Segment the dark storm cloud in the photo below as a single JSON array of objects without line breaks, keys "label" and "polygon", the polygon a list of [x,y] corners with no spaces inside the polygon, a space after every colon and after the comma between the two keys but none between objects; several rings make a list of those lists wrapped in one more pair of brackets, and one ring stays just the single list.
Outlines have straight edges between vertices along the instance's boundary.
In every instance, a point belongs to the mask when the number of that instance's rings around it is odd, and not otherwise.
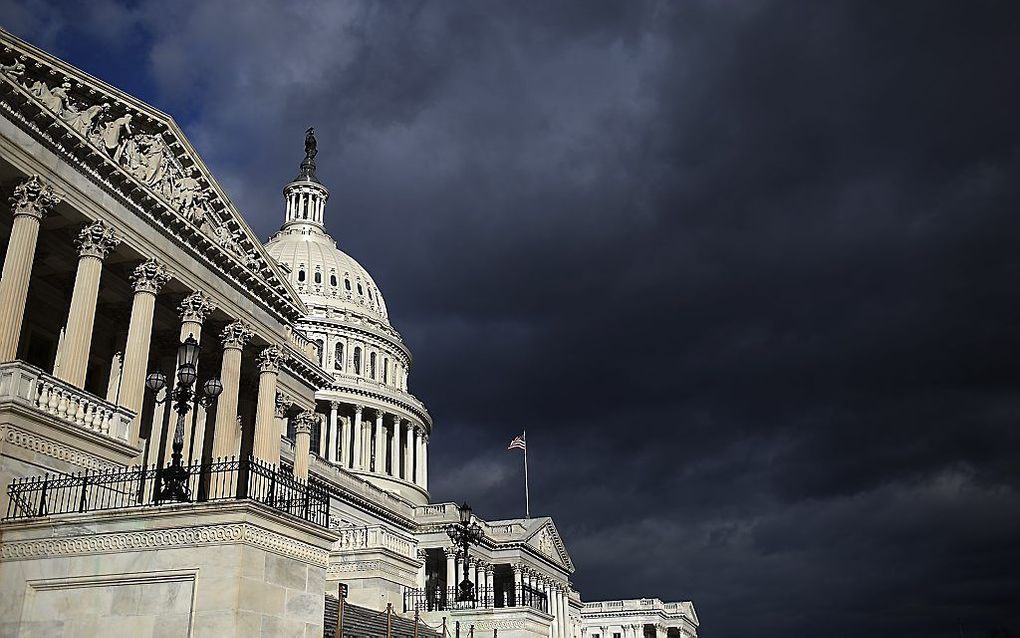
[{"label": "dark storm cloud", "polygon": [[10,28],[175,114],[258,232],[266,237],[280,222],[280,188],[296,171],[303,129],[312,123],[320,134],[319,174],[333,192],[326,215],[333,236],[374,274],[417,361],[410,383],[436,416],[431,477],[435,499],[468,499],[492,519],[521,514],[519,457],[503,449],[522,426],[529,431],[535,512],[554,515],[579,568],[574,580],[585,598],[657,595],[694,598],[708,636],[913,635],[980,635],[997,626],[1020,631],[1018,564],[1019,326],[1018,101],[1015,74],[1020,27],[1015,6],[1007,3],[610,2],[478,3],[241,3],[107,4],[83,17],[58,7],[9,5]]}]

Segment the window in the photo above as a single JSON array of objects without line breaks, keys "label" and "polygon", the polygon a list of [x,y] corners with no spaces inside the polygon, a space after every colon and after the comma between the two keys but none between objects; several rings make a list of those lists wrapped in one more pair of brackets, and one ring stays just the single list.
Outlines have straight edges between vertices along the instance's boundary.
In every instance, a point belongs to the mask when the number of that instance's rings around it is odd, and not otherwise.
[{"label": "window", "polygon": [[372,300],[373,298],[372,294],[372,290],[369,288],[367,292],[369,300]]},{"label": "window", "polygon": [[331,274],[330,277],[330,285],[335,288],[338,284],[337,278],[335,274]]},{"label": "window", "polygon": [[322,283],[322,274],[319,270],[314,273],[314,281],[317,285]]},{"label": "window", "polygon": [[375,352],[371,352],[369,359],[369,374],[370,378],[375,379],[376,377],[376,366],[377,356]]},{"label": "window", "polygon": [[334,356],[334,369],[343,371],[344,367],[344,348],[343,343],[338,342],[335,347]]},{"label": "window", "polygon": [[323,339],[316,339],[314,343],[317,349],[320,367],[324,365],[325,348]]},{"label": "window", "polygon": [[298,272],[298,282],[304,282],[306,277],[304,269],[300,269]]},{"label": "window", "polygon": [[388,358],[383,360],[383,365],[382,369],[383,375],[383,383],[388,383],[388,376],[389,362]]},{"label": "window", "polygon": [[613,634],[613,638],[621,638],[621,633],[617,632],[614,632]]},{"label": "window", "polygon": [[345,278],[345,280],[344,281],[346,290],[350,291],[351,289],[351,284],[350,280]]},{"label": "window", "polygon": [[354,347],[354,357],[353,361],[355,374],[360,375],[361,373],[361,347]]},{"label": "window", "polygon": [[360,284],[362,283],[358,283],[357,286],[358,293],[359,295],[363,295],[364,294],[362,285]]}]

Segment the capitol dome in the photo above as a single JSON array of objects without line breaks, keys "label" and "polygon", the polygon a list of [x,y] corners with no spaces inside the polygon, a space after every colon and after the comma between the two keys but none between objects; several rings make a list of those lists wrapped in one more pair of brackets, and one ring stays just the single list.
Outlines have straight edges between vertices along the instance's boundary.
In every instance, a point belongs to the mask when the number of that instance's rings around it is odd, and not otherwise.
[{"label": "capitol dome", "polygon": [[271,237],[266,246],[266,251],[284,267],[292,284],[306,304],[363,314],[389,325],[384,299],[371,276],[356,260],[336,247],[336,242],[322,229],[313,224],[294,222],[286,225]]}]

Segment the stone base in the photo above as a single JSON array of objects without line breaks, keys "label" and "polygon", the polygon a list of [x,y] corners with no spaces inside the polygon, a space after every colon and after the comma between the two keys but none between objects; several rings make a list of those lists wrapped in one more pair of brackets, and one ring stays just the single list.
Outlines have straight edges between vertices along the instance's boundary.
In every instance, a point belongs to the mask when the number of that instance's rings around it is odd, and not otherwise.
[{"label": "stone base", "polygon": [[331,532],[249,502],[183,505],[153,510],[120,510],[5,523],[0,528],[0,636],[48,636],[196,637],[257,636],[320,638],[323,634],[325,574],[329,549],[337,537]]}]

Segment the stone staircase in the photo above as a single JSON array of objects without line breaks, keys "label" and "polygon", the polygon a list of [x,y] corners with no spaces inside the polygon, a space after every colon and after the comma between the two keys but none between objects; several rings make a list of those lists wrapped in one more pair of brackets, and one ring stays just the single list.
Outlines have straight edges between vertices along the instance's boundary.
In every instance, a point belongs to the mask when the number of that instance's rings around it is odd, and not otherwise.
[{"label": "stone staircase", "polygon": [[[387,620],[386,613],[351,604],[346,602],[342,638],[387,638]],[[338,598],[330,594],[325,594],[324,626],[324,638],[335,638],[335,630],[338,613]],[[394,611],[391,621],[392,638],[414,638],[414,621],[400,616]],[[417,633],[418,638],[442,638],[440,633],[419,621]]]}]

